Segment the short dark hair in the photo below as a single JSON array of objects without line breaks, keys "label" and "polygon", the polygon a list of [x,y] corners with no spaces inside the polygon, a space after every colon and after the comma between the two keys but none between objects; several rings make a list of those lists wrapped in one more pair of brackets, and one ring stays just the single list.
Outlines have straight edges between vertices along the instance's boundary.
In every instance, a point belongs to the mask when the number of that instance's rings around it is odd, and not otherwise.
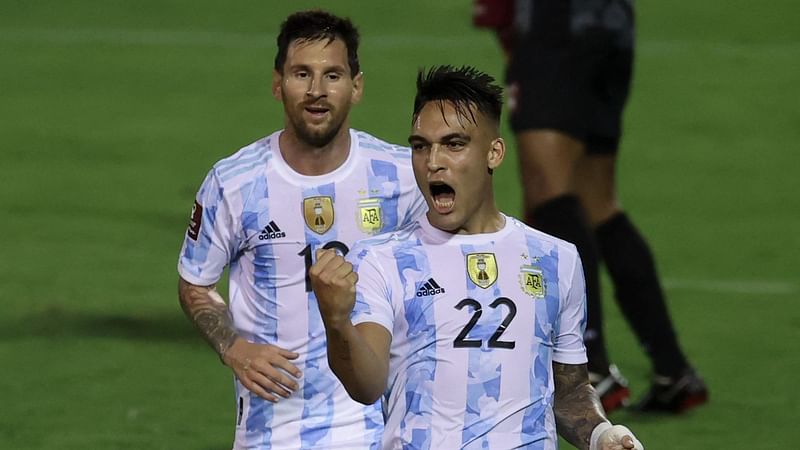
[{"label": "short dark hair", "polygon": [[503,89],[495,84],[495,79],[489,75],[469,66],[463,66],[458,68],[448,65],[430,67],[426,74],[424,68],[418,72],[417,81],[417,92],[414,102],[414,107],[412,121],[416,119],[423,107],[428,103],[432,101],[452,103],[457,113],[475,123],[474,110],[476,109],[494,122],[499,126],[502,109],[502,101]]},{"label": "short dark hair", "polygon": [[358,56],[359,34],[357,29],[348,18],[342,18],[318,9],[292,13],[282,24],[277,40],[278,52],[275,58],[275,70],[282,74],[289,46],[294,40],[309,41],[326,40],[330,42],[338,38],[345,43],[348,55],[348,62],[351,73],[351,77],[355,77],[360,71]]}]

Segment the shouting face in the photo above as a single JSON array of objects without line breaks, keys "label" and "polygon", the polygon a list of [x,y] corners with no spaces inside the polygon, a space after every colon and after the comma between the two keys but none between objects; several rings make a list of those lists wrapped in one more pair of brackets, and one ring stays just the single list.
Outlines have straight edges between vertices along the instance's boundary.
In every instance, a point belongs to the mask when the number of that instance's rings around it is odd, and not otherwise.
[{"label": "shouting face", "polygon": [[471,234],[492,231],[491,227],[497,215],[493,197],[491,171],[499,165],[504,155],[504,142],[497,135],[497,127],[481,113],[473,108],[459,112],[450,102],[432,101],[423,106],[413,124],[409,142],[412,148],[412,162],[417,183],[428,204],[428,219],[434,227],[450,232]]}]

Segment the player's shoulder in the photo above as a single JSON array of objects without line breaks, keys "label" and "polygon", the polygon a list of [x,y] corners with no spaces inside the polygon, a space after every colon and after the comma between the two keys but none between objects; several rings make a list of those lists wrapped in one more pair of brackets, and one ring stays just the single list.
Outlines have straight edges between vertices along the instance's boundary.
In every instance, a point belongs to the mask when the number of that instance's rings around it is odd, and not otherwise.
[{"label": "player's shoulder", "polygon": [[404,164],[410,164],[411,152],[409,147],[390,143],[379,138],[369,133],[359,130],[351,129],[358,140],[358,146],[361,151],[369,155],[370,157],[392,161]]},{"label": "player's shoulder", "polygon": [[391,258],[396,254],[401,247],[407,247],[417,245],[419,241],[417,234],[420,229],[419,222],[414,222],[399,229],[377,235],[357,241],[352,251],[354,256],[360,259],[364,259],[367,255],[371,255],[376,258],[383,259]]},{"label": "player's shoulder", "polygon": [[264,168],[268,163],[272,156],[273,141],[278,138],[280,133],[276,132],[243,147],[231,155],[220,160],[215,163],[212,169],[213,174],[221,185],[229,187],[242,184],[248,182],[258,175],[262,175],[265,173]]},{"label": "player's shoulder", "polygon": [[519,231],[525,235],[527,239],[532,239],[542,243],[547,244],[558,249],[560,253],[565,252],[577,256],[578,254],[577,248],[574,244],[534,228],[528,225],[516,218],[510,216],[506,216]]}]

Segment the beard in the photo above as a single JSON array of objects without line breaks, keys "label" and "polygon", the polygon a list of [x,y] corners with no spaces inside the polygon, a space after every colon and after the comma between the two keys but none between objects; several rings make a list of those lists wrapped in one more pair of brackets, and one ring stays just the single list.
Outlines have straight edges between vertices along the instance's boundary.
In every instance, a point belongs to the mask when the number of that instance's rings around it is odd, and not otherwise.
[{"label": "beard", "polygon": [[323,129],[315,128],[310,127],[306,122],[301,120],[294,123],[294,127],[298,138],[303,142],[313,147],[319,148],[327,146],[339,132],[344,121],[338,121]]},{"label": "beard", "polygon": [[303,119],[303,110],[305,103],[301,104],[297,110],[292,110],[289,106],[291,102],[284,92],[282,96],[285,112],[295,131],[299,140],[313,147],[318,148],[324,147],[328,145],[340,131],[349,113],[349,107],[345,107],[341,111],[337,108],[335,109],[329,104],[323,104],[329,109],[331,116],[331,120],[326,126],[320,127],[313,127]]}]

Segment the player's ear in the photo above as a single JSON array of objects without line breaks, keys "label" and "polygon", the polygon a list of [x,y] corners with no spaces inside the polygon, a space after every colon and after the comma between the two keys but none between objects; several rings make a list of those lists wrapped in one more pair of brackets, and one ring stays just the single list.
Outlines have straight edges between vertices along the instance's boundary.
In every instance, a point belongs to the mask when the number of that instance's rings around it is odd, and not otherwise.
[{"label": "player's ear", "polygon": [[353,79],[353,84],[351,100],[351,104],[356,104],[360,102],[363,93],[363,89],[364,77],[363,72],[359,72]]},{"label": "player's ear", "polygon": [[282,101],[282,79],[283,77],[281,73],[276,70],[273,70],[271,91],[274,98],[279,101]]},{"label": "player's ear", "polygon": [[498,137],[491,142],[490,150],[487,155],[487,166],[490,172],[499,167],[503,160],[505,156],[505,144],[502,138]]}]

